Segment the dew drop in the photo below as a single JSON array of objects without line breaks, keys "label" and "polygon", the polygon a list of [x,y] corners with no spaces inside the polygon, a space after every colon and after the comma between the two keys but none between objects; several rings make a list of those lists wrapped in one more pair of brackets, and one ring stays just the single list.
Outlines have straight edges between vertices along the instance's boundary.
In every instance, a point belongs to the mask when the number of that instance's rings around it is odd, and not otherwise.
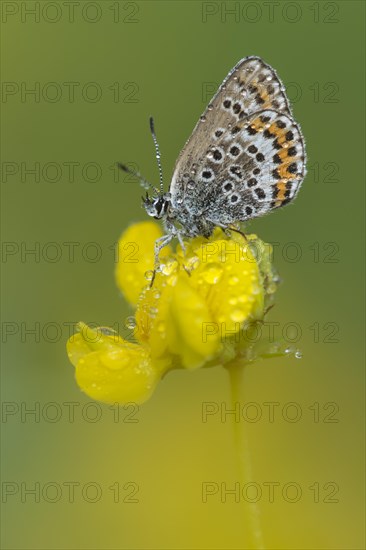
[{"label": "dew drop", "polygon": [[295,353],[295,358],[297,359],[301,359],[303,356],[302,352],[299,350],[298,349]]},{"label": "dew drop", "polygon": [[234,322],[241,322],[245,320],[246,316],[246,315],[244,311],[240,309],[234,309],[230,314],[230,319]]},{"label": "dew drop", "polygon": [[178,264],[178,262],[174,260],[175,261],[170,261],[169,263],[161,265],[161,270],[164,275],[170,275],[176,271]]},{"label": "dew drop", "polygon": [[154,307],[151,307],[149,310],[149,312],[150,316],[155,317],[158,312],[158,309]]},{"label": "dew drop", "polygon": [[199,263],[199,258],[196,256],[192,256],[191,259],[190,257],[186,263],[186,265],[189,270],[193,270],[197,268]]},{"label": "dew drop", "polygon": [[238,283],[239,282],[239,278],[235,275],[231,275],[229,278],[229,281],[228,281],[230,285],[234,285]]},{"label": "dew drop", "polygon": [[201,122],[205,122],[206,120],[206,116],[205,115],[201,115],[200,120]]},{"label": "dew drop", "polygon": [[148,279],[146,280],[151,281],[153,279],[154,275],[154,271],[150,270],[149,270],[147,271],[146,271],[144,275],[145,279]]},{"label": "dew drop", "polygon": [[135,329],[137,325],[136,320],[132,317],[130,317],[126,319],[125,323],[125,327],[130,330],[134,330]]},{"label": "dew drop", "polygon": [[209,284],[217,284],[222,276],[223,270],[222,266],[219,264],[212,264],[206,268],[202,274],[203,280]]}]

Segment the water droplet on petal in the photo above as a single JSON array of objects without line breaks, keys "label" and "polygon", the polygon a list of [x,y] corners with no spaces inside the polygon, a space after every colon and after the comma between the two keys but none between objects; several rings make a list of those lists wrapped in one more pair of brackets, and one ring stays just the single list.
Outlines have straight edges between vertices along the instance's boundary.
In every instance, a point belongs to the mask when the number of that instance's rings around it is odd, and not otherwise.
[{"label": "water droplet on petal", "polygon": [[131,317],[130,317],[126,319],[125,323],[125,327],[130,330],[131,330],[135,329],[137,324],[135,318]]},{"label": "water droplet on petal", "polygon": [[239,282],[239,278],[235,275],[231,275],[229,278],[229,281],[228,281],[230,285],[234,285],[238,283]]},{"label": "water droplet on petal", "polygon": [[253,295],[257,295],[261,293],[261,288],[257,285],[253,285],[251,290],[251,294]]},{"label": "water droplet on petal", "polygon": [[222,266],[219,264],[214,263],[210,265],[203,271],[202,276],[205,281],[209,284],[217,284],[222,276],[223,270]]},{"label": "water droplet on petal", "polygon": [[161,264],[160,269],[161,267],[161,272],[165,275],[170,275],[176,271],[178,266],[178,262],[174,260],[172,261],[170,261],[166,264]]},{"label": "water droplet on petal", "polygon": [[245,320],[247,315],[246,315],[244,311],[240,309],[234,309],[230,314],[230,318],[232,321],[241,323],[242,322]]},{"label": "water droplet on petal", "polygon": [[152,280],[154,275],[154,271],[150,270],[146,271],[144,275],[145,279],[149,280],[150,281]]},{"label": "water droplet on petal", "polygon": [[295,353],[295,358],[300,359],[304,356],[303,355],[301,351],[299,350],[298,349]]},{"label": "water droplet on petal", "polygon": [[200,259],[196,256],[191,256],[186,262],[186,266],[189,270],[193,270],[197,268],[199,264]]}]

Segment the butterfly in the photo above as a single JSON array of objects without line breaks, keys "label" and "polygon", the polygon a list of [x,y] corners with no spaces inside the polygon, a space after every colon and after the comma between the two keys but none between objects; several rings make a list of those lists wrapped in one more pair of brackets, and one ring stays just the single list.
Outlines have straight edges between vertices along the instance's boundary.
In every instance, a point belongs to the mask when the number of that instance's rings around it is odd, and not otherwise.
[{"label": "butterfly", "polygon": [[294,199],[306,174],[306,157],[304,140],[299,126],[294,120],[284,86],[273,68],[258,57],[250,56],[243,59],[232,69],[203,113],[177,159],[168,193],[164,193],[159,149],[151,117],[150,126],[155,145],[160,174],[160,190],[153,186],[138,174],[119,164],[120,168],[139,177],[145,187],[151,187],[154,193],[143,198],[143,205],[148,215],[163,220],[166,234],[155,242],[155,258],[158,265],[159,251],[171,241],[174,236],[178,238],[184,250],[183,238],[189,238],[201,235],[209,238],[216,226],[228,231],[238,229],[238,224],[268,213],[289,203]]}]

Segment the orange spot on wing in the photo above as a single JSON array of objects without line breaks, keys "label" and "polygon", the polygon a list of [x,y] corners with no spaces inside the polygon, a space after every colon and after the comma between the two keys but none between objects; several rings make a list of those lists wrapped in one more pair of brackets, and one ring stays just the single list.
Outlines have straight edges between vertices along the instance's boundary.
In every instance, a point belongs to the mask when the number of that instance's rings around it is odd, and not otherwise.
[{"label": "orange spot on wing", "polygon": [[280,204],[285,198],[286,186],[287,185],[283,182],[279,182],[276,186],[277,190],[276,202],[278,202],[278,200]]}]

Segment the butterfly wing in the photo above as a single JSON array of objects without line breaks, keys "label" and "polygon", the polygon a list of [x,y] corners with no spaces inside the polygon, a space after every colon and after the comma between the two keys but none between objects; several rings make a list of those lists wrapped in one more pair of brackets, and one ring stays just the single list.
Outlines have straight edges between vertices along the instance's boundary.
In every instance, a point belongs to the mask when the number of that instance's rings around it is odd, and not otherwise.
[{"label": "butterfly wing", "polygon": [[238,63],[224,81],[199,121],[177,160],[170,188],[173,206],[183,204],[190,210],[194,209],[217,225],[229,224],[263,214],[290,201],[295,195],[305,174],[305,157],[304,144],[299,127],[293,120],[284,88],[275,71],[258,57],[248,57]]},{"label": "butterfly wing", "polygon": [[297,125],[290,116],[270,110],[256,112],[242,124],[238,124],[228,132],[228,136],[223,135],[219,143],[213,150],[213,158],[217,157],[216,151],[222,152],[222,161],[215,183],[220,188],[216,195],[215,205],[211,204],[206,218],[218,225],[225,225],[266,214],[273,209],[286,205],[295,197],[305,175],[305,158],[303,138]]}]

